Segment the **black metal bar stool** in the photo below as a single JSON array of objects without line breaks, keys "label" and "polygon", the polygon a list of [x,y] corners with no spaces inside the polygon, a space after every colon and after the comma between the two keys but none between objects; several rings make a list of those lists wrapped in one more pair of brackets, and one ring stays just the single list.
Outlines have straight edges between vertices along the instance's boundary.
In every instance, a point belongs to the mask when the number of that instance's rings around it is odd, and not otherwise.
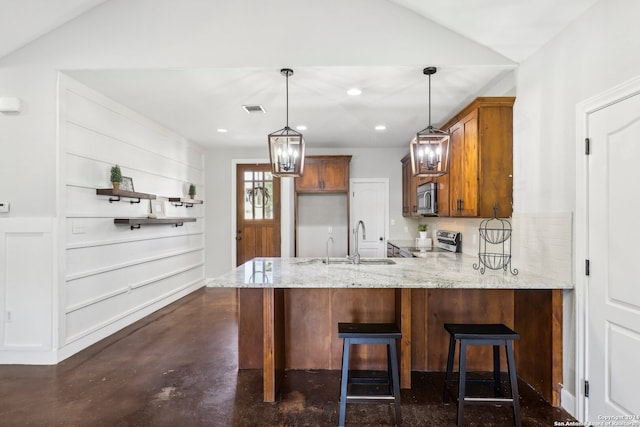
[{"label": "black metal bar stool", "polygon": [[[396,340],[402,337],[401,330],[393,323],[338,323],[338,336],[344,339],[343,346],[343,352],[339,426],[344,427],[347,403],[395,403],[396,425],[401,426],[400,391],[397,354],[396,349]],[[354,344],[385,344],[387,349],[387,362],[388,368],[386,377],[349,377],[349,366],[350,346]]]},{"label": "black metal bar stool", "polygon": [[[517,427],[521,426],[519,398],[513,347],[513,341],[520,338],[519,334],[502,324],[444,324],[444,328],[450,335],[450,339],[446,375],[445,379],[444,402],[448,402],[452,387],[455,383],[453,376],[453,366],[455,354],[456,341],[460,341],[458,391],[458,397],[457,426],[462,427],[464,406],[471,404],[498,404],[512,406],[514,418],[514,422]],[[466,353],[468,345],[493,345],[493,379],[487,380],[468,379],[466,367]],[[494,397],[471,397],[466,395],[466,386],[468,382],[493,382]],[[500,346],[505,346],[511,393],[511,397],[503,397],[500,382]]]}]

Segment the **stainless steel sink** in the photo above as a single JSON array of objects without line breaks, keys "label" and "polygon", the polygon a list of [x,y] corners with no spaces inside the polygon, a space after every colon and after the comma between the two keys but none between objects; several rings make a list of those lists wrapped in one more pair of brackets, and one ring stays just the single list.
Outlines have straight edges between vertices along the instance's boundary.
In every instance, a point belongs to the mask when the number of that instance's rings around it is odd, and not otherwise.
[{"label": "stainless steel sink", "polygon": [[[353,261],[347,258],[330,258],[329,260],[329,264],[353,264]],[[322,263],[327,264],[327,260],[326,258],[322,258]]]},{"label": "stainless steel sink", "polygon": [[[390,265],[397,264],[392,259],[386,258],[360,258],[360,265]],[[354,264],[353,260],[346,258],[329,258],[329,265],[334,264]],[[323,257],[322,261],[325,265],[327,263],[327,259]]]},{"label": "stainless steel sink", "polygon": [[361,258],[360,261],[361,264],[378,265],[391,265],[396,264],[394,260],[387,258]]}]

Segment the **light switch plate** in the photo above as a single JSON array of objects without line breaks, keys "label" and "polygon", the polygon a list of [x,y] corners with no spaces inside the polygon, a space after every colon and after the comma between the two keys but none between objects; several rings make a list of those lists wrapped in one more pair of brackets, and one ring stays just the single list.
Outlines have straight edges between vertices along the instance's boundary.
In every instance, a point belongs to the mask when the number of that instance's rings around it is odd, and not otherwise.
[{"label": "light switch plate", "polygon": [[9,202],[0,201],[0,213],[8,213],[10,209],[10,205]]}]

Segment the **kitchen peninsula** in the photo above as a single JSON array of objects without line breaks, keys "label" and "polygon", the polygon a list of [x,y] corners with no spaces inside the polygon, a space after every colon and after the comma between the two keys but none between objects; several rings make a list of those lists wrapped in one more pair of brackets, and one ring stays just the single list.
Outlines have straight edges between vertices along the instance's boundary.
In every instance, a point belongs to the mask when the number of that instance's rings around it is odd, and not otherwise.
[{"label": "kitchen peninsula", "polygon": [[[400,347],[401,388],[411,388],[411,370],[444,371],[448,341],[442,325],[446,322],[504,323],[522,334],[516,349],[517,374],[534,387],[552,404],[558,405],[562,378],[562,289],[572,289],[571,284],[522,272],[517,276],[502,272],[488,271],[483,275],[472,267],[477,258],[457,253],[435,253],[425,258],[398,258],[381,260],[380,264],[347,264],[343,259],[326,261],[322,258],[256,258],[223,275],[209,281],[207,285],[215,287],[252,288],[261,294],[260,306],[247,307],[248,310],[262,310],[262,325],[255,324],[254,329],[262,330],[262,343],[257,343],[241,335],[239,339],[239,350],[262,354],[261,366],[245,366],[239,362],[239,368],[258,367],[264,370],[264,401],[275,401],[284,369],[340,369],[341,342],[337,337],[337,322],[397,322],[403,334]],[[468,366],[474,370],[490,370],[489,348],[478,348],[476,352],[470,352]],[[365,349],[356,354],[356,363],[384,366],[386,357],[375,349]]]}]

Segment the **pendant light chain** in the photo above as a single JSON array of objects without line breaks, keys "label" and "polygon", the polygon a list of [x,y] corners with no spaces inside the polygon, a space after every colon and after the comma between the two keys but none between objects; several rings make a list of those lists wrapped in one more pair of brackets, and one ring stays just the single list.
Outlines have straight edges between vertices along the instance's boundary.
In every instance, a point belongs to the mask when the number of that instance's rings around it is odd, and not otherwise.
[{"label": "pendant light chain", "polygon": [[286,80],[286,126],[287,130],[289,127],[289,123],[288,106],[288,98],[289,100],[288,93],[288,83],[289,73],[287,72],[285,72]]},{"label": "pendant light chain", "polygon": [[431,128],[431,74],[429,74],[428,77],[428,106],[429,104],[428,113],[428,128]]}]

